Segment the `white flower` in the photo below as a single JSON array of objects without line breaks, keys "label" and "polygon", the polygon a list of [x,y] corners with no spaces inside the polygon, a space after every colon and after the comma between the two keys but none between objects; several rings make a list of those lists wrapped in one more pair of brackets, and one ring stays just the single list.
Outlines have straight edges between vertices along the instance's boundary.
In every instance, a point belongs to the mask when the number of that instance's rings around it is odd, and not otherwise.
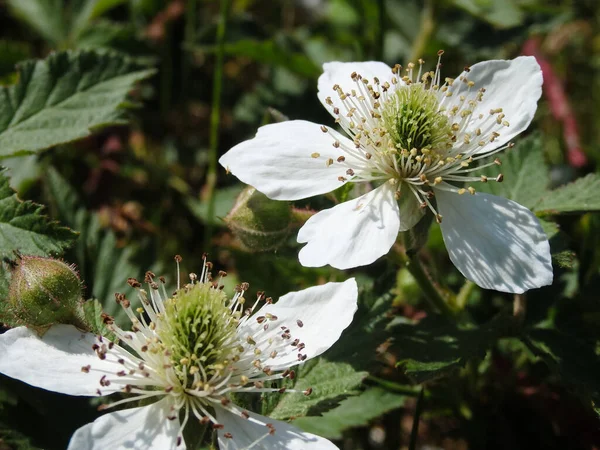
[{"label": "white flower", "polygon": [[369,264],[388,252],[400,232],[414,227],[429,209],[439,223],[452,261],[465,277],[485,288],[517,293],[552,283],[552,270],[548,240],[537,219],[527,208],[507,199],[477,192],[469,183],[502,181],[502,175],[489,179],[477,173],[481,167],[499,164],[498,160],[478,167],[478,162],[512,145],[508,141],[527,128],[534,115],[541,92],[542,76],[540,68],[533,57],[520,57],[513,60],[496,60],[479,63],[461,73],[457,79],[441,78],[439,59],[435,72],[422,72],[422,60],[418,72],[412,63],[405,71],[399,66],[392,68],[381,62],[327,63],[318,82],[318,97],[348,137],[322,125],[297,120],[260,127],[255,138],[235,146],[220,159],[220,163],[239,178],[273,199],[296,200],[329,192],[348,182],[376,184],[376,188],[362,196],[318,213],[310,218],[299,232],[298,242],[307,244],[299,253],[300,262],[307,267],[329,265],[341,269]]},{"label": "white flower", "polygon": [[103,407],[157,400],[151,404],[106,414],[77,430],[71,438],[68,450],[142,449],[146,450],[185,449],[181,431],[191,419],[216,428],[220,449],[337,449],[329,440],[302,431],[290,425],[242,409],[231,401],[229,394],[243,392],[278,392],[283,390],[270,384],[275,380],[296,376],[290,367],[321,354],[333,344],[352,320],[357,307],[357,286],[354,278],[342,283],[329,283],[284,295],[274,304],[261,293],[256,304],[264,302],[263,307],[244,310],[244,294],[247,284],[238,287],[232,299],[227,298],[218,282],[212,284],[206,265],[201,276],[169,298],[150,272],[146,275],[150,296],[140,288],[141,307],[133,310],[130,302],[120,293],[116,298],[132,321],[132,331],[124,331],[114,324],[108,325],[121,342],[111,342],[107,338],[83,332],[70,325],[55,325],[41,337],[25,327],[13,328],[0,336],[0,373],[50,391],[79,396],[94,396],[122,392],[128,395]]}]

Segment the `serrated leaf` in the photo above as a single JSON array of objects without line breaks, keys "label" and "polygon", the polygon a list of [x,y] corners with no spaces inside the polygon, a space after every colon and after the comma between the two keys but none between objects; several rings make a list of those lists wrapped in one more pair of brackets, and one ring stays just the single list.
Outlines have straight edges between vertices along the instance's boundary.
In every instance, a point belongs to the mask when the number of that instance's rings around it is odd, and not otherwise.
[{"label": "serrated leaf", "polygon": [[398,353],[398,366],[417,384],[444,376],[461,367],[471,358],[483,358],[488,350],[511,326],[510,318],[501,316],[480,328],[462,329],[437,316],[429,316],[415,324],[402,324],[394,326],[394,334],[395,338],[394,347]]},{"label": "serrated leaf", "polygon": [[8,178],[2,174],[3,168],[0,172],[0,258],[13,258],[15,250],[28,255],[37,255],[44,256],[61,254],[66,248],[70,247],[77,238],[77,234],[68,228],[61,226],[57,221],[52,221],[43,213],[44,207],[30,201],[21,201],[10,187]]},{"label": "serrated leaf", "polygon": [[356,371],[350,364],[330,362],[322,358],[318,358],[299,367],[297,381],[294,386],[295,390],[303,391],[309,388],[313,389],[311,395],[307,396],[296,393],[285,394],[271,412],[268,416],[278,419],[287,419],[291,417],[303,417],[311,412],[315,414],[319,411],[329,409],[347,397],[358,393],[357,389],[369,373]]},{"label": "serrated leaf", "polygon": [[567,384],[577,391],[590,395],[596,403],[600,405],[600,359],[593,342],[585,341],[575,336],[553,329],[531,328],[526,332],[525,343],[532,352],[546,362],[550,368],[559,373]]},{"label": "serrated leaf", "polygon": [[548,169],[544,160],[541,138],[537,135],[520,141],[514,148],[507,150],[500,154],[501,166],[493,166],[483,169],[481,173],[493,179],[501,172],[505,180],[501,183],[493,181],[477,184],[476,190],[504,197],[513,200],[522,205],[532,209],[548,191],[548,186],[550,181]]},{"label": "serrated leaf", "polygon": [[301,417],[293,421],[293,425],[297,426],[306,431],[312,433],[331,439],[341,439],[343,431],[349,428],[354,427],[367,425],[370,421],[392,410],[402,407],[408,397],[390,392],[380,388],[370,388],[359,395],[343,400],[338,407],[326,412],[322,416],[314,417]]},{"label": "serrated leaf", "polygon": [[600,177],[596,174],[588,174],[588,175],[550,192],[535,206],[534,211],[540,215],[550,215],[566,213],[573,213],[600,210],[600,195],[597,194],[600,192]]},{"label": "serrated leaf", "polygon": [[19,80],[16,85],[0,88],[0,158],[23,153],[30,153],[86,137],[94,130],[107,126],[124,122],[123,109],[128,94],[136,82],[152,75],[154,70],[141,70],[138,65],[118,54],[88,51],[52,53],[46,60],[26,61],[18,66]]}]

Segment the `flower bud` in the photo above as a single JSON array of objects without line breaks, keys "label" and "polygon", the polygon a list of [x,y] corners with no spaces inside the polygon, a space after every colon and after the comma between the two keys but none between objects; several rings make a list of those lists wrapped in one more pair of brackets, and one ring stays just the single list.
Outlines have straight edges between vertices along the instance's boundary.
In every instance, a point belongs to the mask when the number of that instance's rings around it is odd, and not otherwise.
[{"label": "flower bud", "polygon": [[80,325],[78,314],[82,296],[82,284],[74,267],[56,259],[32,256],[20,256],[11,274],[11,279],[8,296],[8,310],[16,321],[32,327],[42,329],[57,323],[69,323]]},{"label": "flower bud", "polygon": [[249,186],[242,191],[238,197],[234,206],[225,219],[228,226],[249,251],[266,251],[278,248],[289,235],[292,216],[289,203],[282,201],[274,201]]}]

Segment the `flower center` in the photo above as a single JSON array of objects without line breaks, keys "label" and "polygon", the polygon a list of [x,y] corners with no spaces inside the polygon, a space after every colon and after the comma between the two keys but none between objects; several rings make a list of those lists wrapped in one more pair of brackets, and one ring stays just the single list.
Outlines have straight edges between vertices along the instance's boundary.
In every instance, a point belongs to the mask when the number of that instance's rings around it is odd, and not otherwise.
[{"label": "flower center", "polygon": [[[333,137],[333,146],[341,152],[339,158],[323,157],[326,167],[341,166],[346,172],[335,171],[339,182],[388,182],[395,187],[396,198],[416,198],[421,208],[429,208],[439,223],[443,218],[435,209],[435,188],[460,194],[476,194],[472,185],[459,186],[464,183],[493,181],[502,182],[503,174],[490,178],[478,172],[486,167],[501,164],[498,159],[480,165],[479,161],[513,145],[496,142],[510,125],[501,108],[484,109],[482,101],[486,90],[470,79],[468,66],[458,79],[442,78],[440,70],[443,51],[439,50],[435,71],[423,71],[424,60],[419,59],[418,72],[414,63],[409,63],[404,71],[400,65],[393,66],[387,82],[374,77],[371,81],[355,71],[350,76],[352,84],[347,81],[332,86],[333,96],[325,98],[325,103],[336,117],[336,123],[346,132],[352,142],[342,142],[324,125],[320,129]],[[311,158],[321,158],[320,153],[311,153]]]},{"label": "flower center", "polygon": [[165,304],[165,313],[158,333],[162,342],[170,352],[174,369],[181,380],[187,380],[185,387],[190,388],[193,379],[185,375],[202,372],[203,378],[208,379],[222,375],[225,368],[230,364],[234,349],[232,343],[235,339],[237,319],[238,313],[234,313],[227,305],[227,298],[223,291],[213,288],[210,283],[188,284],[177,292],[176,296],[167,300]]},{"label": "flower center", "polygon": [[443,152],[452,147],[452,130],[447,116],[440,112],[437,97],[433,92],[420,83],[416,83],[398,88],[383,106],[381,116],[385,128],[396,149],[400,150],[404,149],[409,150],[416,149],[419,154],[425,149],[432,149]]}]

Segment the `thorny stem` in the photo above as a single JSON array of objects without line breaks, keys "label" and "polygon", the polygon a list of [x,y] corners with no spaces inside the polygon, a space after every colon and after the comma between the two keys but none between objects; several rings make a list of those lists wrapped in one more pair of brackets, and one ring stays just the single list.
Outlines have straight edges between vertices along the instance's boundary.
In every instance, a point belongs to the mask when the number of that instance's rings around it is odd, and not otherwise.
[{"label": "thorny stem", "polygon": [[421,391],[417,400],[415,410],[410,438],[409,445],[409,450],[416,450],[416,448],[418,437],[418,433],[420,418],[421,413],[423,408],[424,390],[422,387]]},{"label": "thorny stem", "polygon": [[406,267],[407,269],[415,279],[425,295],[425,297],[432,308],[445,315],[452,318],[456,316],[455,311],[450,307],[423,268],[417,255],[407,256],[400,245],[395,243],[389,255],[394,261],[402,267]]},{"label": "thorny stem", "polygon": [[219,19],[216,36],[216,58],[213,81],[213,87],[212,106],[210,122],[210,139],[209,144],[207,176],[204,194],[204,199],[207,203],[207,217],[204,240],[204,249],[210,249],[212,233],[212,225],[215,207],[215,189],[217,178],[217,154],[220,120],[220,111],[223,71],[224,49],[224,41],[226,28],[226,24],[230,5],[230,0],[221,0]]},{"label": "thorny stem", "polygon": [[426,46],[435,28],[432,0],[425,0],[424,6],[421,15],[421,23],[419,28],[419,32],[413,43],[409,61],[415,61],[423,55]]}]

